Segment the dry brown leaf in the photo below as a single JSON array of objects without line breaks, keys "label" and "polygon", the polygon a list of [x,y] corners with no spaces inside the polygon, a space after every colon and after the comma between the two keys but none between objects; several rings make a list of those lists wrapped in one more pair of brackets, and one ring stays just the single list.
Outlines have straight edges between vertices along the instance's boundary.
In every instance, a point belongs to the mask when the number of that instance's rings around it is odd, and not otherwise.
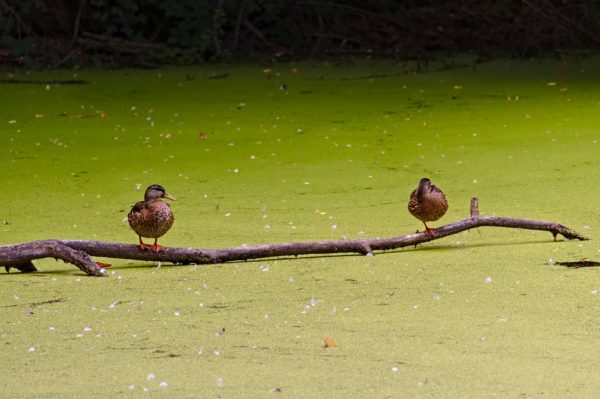
[{"label": "dry brown leaf", "polygon": [[330,337],[325,337],[324,340],[324,347],[327,348],[336,347],[336,344],[335,339],[334,339]]}]

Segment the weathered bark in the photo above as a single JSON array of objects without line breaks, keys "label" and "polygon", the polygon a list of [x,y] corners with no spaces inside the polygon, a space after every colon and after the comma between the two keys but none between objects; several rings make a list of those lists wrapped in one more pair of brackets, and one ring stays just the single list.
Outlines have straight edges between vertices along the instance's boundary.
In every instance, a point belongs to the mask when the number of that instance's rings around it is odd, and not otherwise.
[{"label": "weathered bark", "polygon": [[105,276],[106,272],[94,262],[87,253],[68,246],[65,242],[58,240],[44,240],[20,244],[4,246],[0,246],[0,266],[4,266],[8,272],[11,267],[15,268],[23,272],[32,272],[37,270],[30,261],[37,259],[50,257],[63,260],[65,262],[73,264],[88,275],[95,276]]},{"label": "weathered bark", "polygon": [[53,257],[73,264],[88,275],[97,276],[106,276],[105,271],[94,262],[90,256],[149,261],[168,262],[179,264],[205,264],[296,255],[350,253],[356,253],[371,256],[374,251],[388,250],[417,245],[471,229],[485,226],[537,230],[550,232],[556,241],[558,233],[567,239],[589,240],[588,238],[569,228],[554,222],[498,217],[487,217],[479,215],[477,199],[473,198],[471,202],[471,217],[435,229],[435,235],[419,232],[398,237],[386,238],[281,243],[220,249],[167,248],[157,253],[150,250],[142,251],[137,245],[83,240],[45,240],[13,245],[0,246],[0,266],[12,267],[25,271],[32,271],[25,266],[31,265],[31,260],[47,257]]}]

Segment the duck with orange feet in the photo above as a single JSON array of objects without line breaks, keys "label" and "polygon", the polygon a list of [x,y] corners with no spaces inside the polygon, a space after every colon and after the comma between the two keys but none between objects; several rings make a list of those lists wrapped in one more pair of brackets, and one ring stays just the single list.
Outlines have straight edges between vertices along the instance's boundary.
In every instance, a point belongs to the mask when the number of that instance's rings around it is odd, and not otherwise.
[{"label": "duck with orange feet", "polygon": [[423,178],[416,189],[411,193],[408,205],[409,212],[418,219],[423,222],[426,234],[433,236],[435,235],[435,229],[432,229],[427,226],[426,222],[435,221],[441,218],[446,212],[448,208],[448,202],[442,190],[437,187],[427,178]]},{"label": "duck with orange feet", "polygon": [[[157,253],[165,249],[158,245],[158,238],[162,236],[172,227],[174,220],[174,216],[169,204],[162,199],[176,200],[176,198],[166,193],[165,189],[161,185],[153,184],[146,189],[144,196],[144,201],[137,202],[132,208],[128,215],[128,221],[130,226],[137,234],[139,238],[139,246],[141,250],[151,249]],[[154,244],[150,245],[143,242],[142,237],[150,238],[154,238]]]}]

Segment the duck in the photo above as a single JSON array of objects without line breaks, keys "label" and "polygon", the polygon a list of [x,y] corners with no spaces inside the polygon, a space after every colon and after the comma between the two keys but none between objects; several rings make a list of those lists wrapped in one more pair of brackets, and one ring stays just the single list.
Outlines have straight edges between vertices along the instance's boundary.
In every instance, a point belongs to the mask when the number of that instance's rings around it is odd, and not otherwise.
[{"label": "duck", "polygon": [[[130,227],[135,231],[139,238],[139,248],[143,251],[150,249],[157,253],[163,251],[164,247],[158,245],[158,239],[168,232],[174,222],[174,215],[169,204],[162,199],[176,200],[176,198],[166,193],[164,187],[158,184],[152,184],[145,189],[144,201],[137,202],[131,209],[127,217]],[[142,237],[150,238],[154,238],[154,245],[144,243]]]},{"label": "duck", "polygon": [[432,236],[435,236],[435,230],[428,227],[426,223],[440,219],[446,212],[448,208],[448,202],[442,190],[433,184],[429,178],[422,178],[419,183],[418,187],[410,194],[408,205],[409,212],[423,223],[425,227],[425,233]]}]

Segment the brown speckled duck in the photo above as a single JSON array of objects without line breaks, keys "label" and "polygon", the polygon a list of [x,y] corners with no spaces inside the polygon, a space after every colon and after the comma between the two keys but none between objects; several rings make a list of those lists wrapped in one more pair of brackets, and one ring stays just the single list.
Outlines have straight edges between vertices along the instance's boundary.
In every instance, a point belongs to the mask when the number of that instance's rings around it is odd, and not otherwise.
[{"label": "brown speckled duck", "polygon": [[[163,247],[158,245],[158,238],[164,235],[171,227],[174,221],[174,216],[168,203],[162,200],[162,198],[177,200],[172,196],[167,194],[162,186],[157,184],[152,184],[145,190],[144,201],[137,202],[132,208],[128,215],[128,221],[130,226],[139,235],[139,246],[141,250],[151,249],[155,252],[163,251]],[[154,238],[154,244],[150,245],[143,242],[142,237]]]},{"label": "brown speckled duck", "polygon": [[445,214],[448,208],[448,202],[443,192],[437,187],[431,183],[430,179],[426,178],[423,178],[416,189],[411,193],[408,205],[409,212],[424,223],[426,234],[435,235],[435,229],[430,229],[426,224],[426,222],[438,220]]}]

